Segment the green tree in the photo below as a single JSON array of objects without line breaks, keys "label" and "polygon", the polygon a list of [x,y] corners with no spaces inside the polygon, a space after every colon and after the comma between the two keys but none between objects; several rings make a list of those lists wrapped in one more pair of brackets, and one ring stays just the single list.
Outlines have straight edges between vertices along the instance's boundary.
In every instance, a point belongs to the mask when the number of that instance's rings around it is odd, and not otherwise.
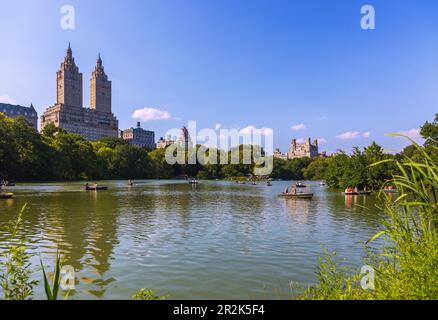
[{"label": "green tree", "polygon": [[326,178],[328,168],[330,159],[322,157],[319,157],[315,159],[303,170],[304,178],[308,180],[325,180]]},{"label": "green tree", "polygon": [[366,184],[370,189],[377,190],[381,188],[384,182],[392,178],[393,175],[396,171],[396,167],[391,162],[386,162],[379,166],[370,166],[373,164],[385,160],[393,158],[390,154],[385,154],[380,146],[374,141],[370,146],[366,147],[363,154],[367,168],[366,173],[367,177],[366,180]]},{"label": "green tree", "polygon": [[148,154],[146,149],[127,144],[128,145],[117,145],[114,149],[111,166],[114,170],[113,175],[116,177],[127,179],[143,179],[153,177],[152,168]]},{"label": "green tree", "polygon": [[2,113],[0,113],[0,180],[12,178],[11,175],[15,169],[15,164],[18,158],[18,152],[16,149],[16,144],[14,143],[14,139],[12,129],[13,120],[7,117]]},{"label": "green tree", "polygon": [[11,122],[11,131],[13,138],[10,144],[16,152],[16,157],[13,170],[10,174],[16,179],[23,180],[37,180],[42,179],[50,175],[51,167],[52,163],[50,149],[42,140],[40,135],[24,118],[20,117]]},{"label": "green tree", "polygon": [[170,178],[174,176],[174,167],[168,164],[165,158],[165,149],[158,149],[151,151],[149,154],[152,164],[152,177],[154,178],[165,179]]},{"label": "green tree", "polygon": [[50,141],[51,146],[55,152],[55,159],[54,170],[56,173],[57,178],[60,178],[64,180],[81,179],[92,179],[98,176],[97,173],[97,157],[90,142],[87,141],[78,134],[68,133],[61,129]]},{"label": "green tree", "polygon": [[425,144],[424,144],[426,152],[427,152],[434,158],[438,159],[438,148],[437,150],[438,144],[438,113],[437,115],[436,113],[435,118],[432,122],[426,122],[421,128],[421,135],[422,135],[425,140],[426,138]]},{"label": "green tree", "polygon": [[420,134],[426,139],[425,145],[426,147],[431,146],[438,146],[438,112],[435,116],[435,119],[431,122],[426,122],[421,128]]}]

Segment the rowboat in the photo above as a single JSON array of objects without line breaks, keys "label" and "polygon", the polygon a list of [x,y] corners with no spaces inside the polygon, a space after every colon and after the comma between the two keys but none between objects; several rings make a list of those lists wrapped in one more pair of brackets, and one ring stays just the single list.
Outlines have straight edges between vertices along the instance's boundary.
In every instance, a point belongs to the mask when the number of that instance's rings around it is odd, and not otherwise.
[{"label": "rowboat", "polygon": [[98,187],[90,186],[86,186],[85,189],[87,191],[101,191],[109,189],[107,188],[109,187],[103,186],[96,186]]},{"label": "rowboat", "polygon": [[13,193],[1,193],[0,195],[0,199],[12,199],[14,195]]},{"label": "rowboat", "polygon": [[341,194],[346,195],[371,195],[372,192],[370,191],[353,191],[351,192],[344,192]]},{"label": "rowboat", "polygon": [[314,194],[312,193],[304,193],[288,194],[282,193],[277,195],[279,196],[277,197],[292,198],[309,199],[313,197]]}]

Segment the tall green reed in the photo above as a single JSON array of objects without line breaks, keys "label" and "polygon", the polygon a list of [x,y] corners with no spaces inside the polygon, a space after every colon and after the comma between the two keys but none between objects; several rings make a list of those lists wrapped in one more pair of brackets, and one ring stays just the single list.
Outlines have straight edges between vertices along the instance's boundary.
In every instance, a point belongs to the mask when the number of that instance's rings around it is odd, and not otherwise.
[{"label": "tall green reed", "polygon": [[[347,271],[339,266],[336,262],[333,255],[328,254],[321,259],[317,272],[318,284],[308,287],[301,298],[306,299],[438,299],[438,208],[437,204],[438,192],[438,159],[433,158],[426,149],[408,138],[418,151],[416,159],[406,157],[381,161],[371,166],[377,166],[393,160],[398,170],[386,184],[395,186],[399,192],[399,196],[395,200],[381,192],[379,196],[382,202],[382,208],[385,214],[381,230],[367,242],[367,254],[364,262],[373,267],[375,271],[375,290],[364,290],[360,284],[361,275],[356,272]],[[370,247],[370,243],[380,240],[376,247]]]}]

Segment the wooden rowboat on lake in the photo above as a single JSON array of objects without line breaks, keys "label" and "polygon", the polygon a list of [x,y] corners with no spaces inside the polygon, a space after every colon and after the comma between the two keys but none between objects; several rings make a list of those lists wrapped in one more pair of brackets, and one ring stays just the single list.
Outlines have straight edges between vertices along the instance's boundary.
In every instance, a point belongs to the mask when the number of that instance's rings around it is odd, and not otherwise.
[{"label": "wooden rowboat on lake", "polygon": [[342,194],[347,196],[354,195],[370,195],[373,193],[370,191],[354,191],[350,192],[343,192]]},{"label": "wooden rowboat on lake", "polygon": [[14,195],[13,193],[0,193],[0,199],[12,199]]},{"label": "wooden rowboat on lake", "polygon": [[292,198],[305,199],[309,199],[313,198],[314,194],[312,193],[297,193],[293,194],[289,193],[282,193],[277,195],[279,196],[277,197]]},{"label": "wooden rowboat on lake", "polygon": [[108,187],[104,186],[86,186],[84,187],[86,191],[99,191],[108,190]]}]

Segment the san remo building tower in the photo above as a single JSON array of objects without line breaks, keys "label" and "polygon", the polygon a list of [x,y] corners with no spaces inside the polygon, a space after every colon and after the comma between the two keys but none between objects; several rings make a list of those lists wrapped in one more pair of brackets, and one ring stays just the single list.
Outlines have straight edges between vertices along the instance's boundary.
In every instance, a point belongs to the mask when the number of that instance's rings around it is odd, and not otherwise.
[{"label": "san remo building tower", "polygon": [[83,88],[82,75],[75,63],[70,45],[69,46],[64,61],[61,65],[60,69],[57,73],[57,101],[55,105],[48,108],[41,118],[41,129],[51,123],[58,127],[72,133],[78,133],[86,139],[92,141],[98,140],[104,137],[118,137],[118,122],[112,111],[111,82],[105,72],[100,55],[100,53],[90,81],[90,108],[83,108]]}]

